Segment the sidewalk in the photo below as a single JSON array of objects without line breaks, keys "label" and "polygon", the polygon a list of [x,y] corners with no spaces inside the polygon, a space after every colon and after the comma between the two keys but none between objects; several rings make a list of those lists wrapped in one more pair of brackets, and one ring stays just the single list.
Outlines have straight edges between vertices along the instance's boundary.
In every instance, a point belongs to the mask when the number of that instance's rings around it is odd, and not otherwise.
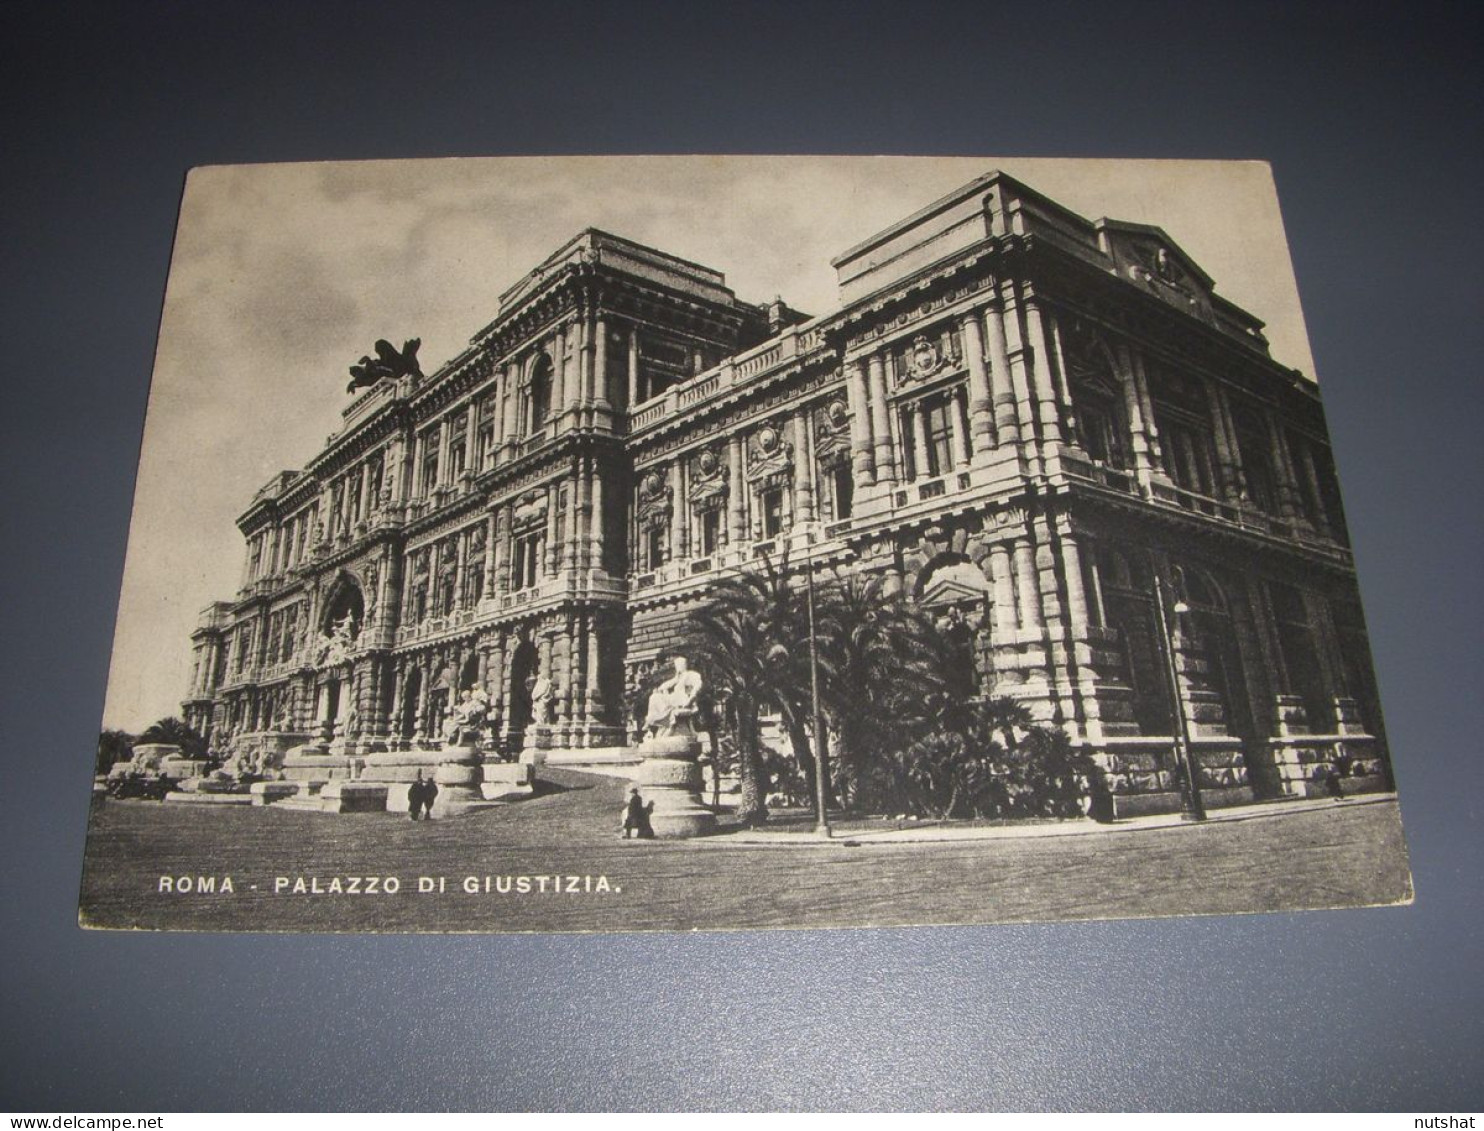
[{"label": "sidewalk", "polygon": [[[810,827],[783,832],[765,829],[740,829],[698,839],[691,843],[797,847],[806,845],[855,847],[868,844],[912,844],[1070,836],[1094,836],[1177,827],[1199,827],[1202,822],[1187,822],[1177,813],[1121,819],[1104,825],[1086,818],[973,827],[947,822],[924,821],[876,830],[849,829],[835,832],[830,841],[816,837]],[[1338,800],[1328,798],[1298,799],[1251,804],[1209,811],[1206,824],[1256,820],[1349,807],[1396,802],[1396,792],[1364,794]]]}]

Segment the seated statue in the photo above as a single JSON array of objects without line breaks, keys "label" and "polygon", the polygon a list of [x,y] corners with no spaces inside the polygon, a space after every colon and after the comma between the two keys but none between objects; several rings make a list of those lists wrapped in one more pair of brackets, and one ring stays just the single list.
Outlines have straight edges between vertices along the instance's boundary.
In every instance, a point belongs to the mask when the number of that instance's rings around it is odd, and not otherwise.
[{"label": "seated statue", "polygon": [[467,689],[462,692],[460,700],[451,710],[444,732],[445,746],[475,745],[480,742],[488,709],[488,698],[480,691]]},{"label": "seated statue", "polygon": [[681,655],[673,658],[674,674],[652,691],[648,701],[644,725],[645,734],[650,737],[683,736],[695,736],[693,721],[696,712],[695,701],[703,685],[700,674],[689,669],[687,659]]}]

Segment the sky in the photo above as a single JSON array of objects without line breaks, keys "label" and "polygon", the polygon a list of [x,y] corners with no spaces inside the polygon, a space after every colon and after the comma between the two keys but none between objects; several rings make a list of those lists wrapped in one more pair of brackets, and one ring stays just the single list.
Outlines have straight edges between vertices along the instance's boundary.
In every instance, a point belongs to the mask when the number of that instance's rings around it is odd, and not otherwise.
[{"label": "sky", "polygon": [[234,522],[256,490],[281,470],[299,468],[323,446],[348,402],[346,369],[381,339],[422,338],[419,361],[427,374],[458,354],[495,315],[499,295],[576,233],[594,226],[719,270],[740,299],[756,303],[776,296],[815,316],[838,308],[831,258],[984,172],[999,168],[1089,219],[1107,217],[1159,226],[1215,280],[1216,292],[1264,320],[1275,359],[1315,376],[1270,169],[1265,163],[981,158],[705,157],[503,158],[205,167],[191,171],[183,198],[150,390],[103,722],[133,732],[178,711],[191,671],[190,633],[207,603],[232,597],[241,582],[245,546]]}]

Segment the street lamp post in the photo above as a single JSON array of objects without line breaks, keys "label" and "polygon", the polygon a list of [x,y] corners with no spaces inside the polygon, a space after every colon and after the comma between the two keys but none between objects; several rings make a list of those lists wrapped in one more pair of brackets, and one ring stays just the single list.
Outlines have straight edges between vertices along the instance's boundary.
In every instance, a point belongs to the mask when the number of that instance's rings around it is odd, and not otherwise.
[{"label": "street lamp post", "polygon": [[1188,721],[1175,658],[1175,647],[1170,617],[1189,611],[1185,604],[1156,570],[1155,575],[1155,599],[1160,649],[1168,681],[1177,765],[1181,774],[1181,815],[1183,820],[1200,821],[1207,819],[1197,776],[1197,767],[1192,749]]},{"label": "street lamp post", "polygon": [[806,582],[809,634],[810,668],[814,744],[817,814],[816,835],[828,839],[831,835],[826,806],[826,774],[825,750],[826,740],[820,703],[818,663],[815,620],[815,600],[812,568],[806,565]]}]

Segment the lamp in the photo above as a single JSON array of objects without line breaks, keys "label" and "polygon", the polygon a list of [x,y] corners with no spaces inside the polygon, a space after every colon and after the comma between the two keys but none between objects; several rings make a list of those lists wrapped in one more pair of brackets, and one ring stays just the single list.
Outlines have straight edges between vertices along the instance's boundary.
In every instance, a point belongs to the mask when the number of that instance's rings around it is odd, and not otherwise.
[{"label": "lamp", "polygon": [[1173,582],[1169,583],[1155,570],[1155,602],[1159,633],[1159,643],[1167,678],[1170,698],[1176,759],[1181,776],[1181,815],[1183,820],[1200,821],[1207,819],[1197,776],[1197,769],[1192,750],[1187,716],[1175,658],[1175,647],[1170,616],[1189,613],[1189,605],[1183,598],[1183,574],[1178,566],[1172,570]]}]

